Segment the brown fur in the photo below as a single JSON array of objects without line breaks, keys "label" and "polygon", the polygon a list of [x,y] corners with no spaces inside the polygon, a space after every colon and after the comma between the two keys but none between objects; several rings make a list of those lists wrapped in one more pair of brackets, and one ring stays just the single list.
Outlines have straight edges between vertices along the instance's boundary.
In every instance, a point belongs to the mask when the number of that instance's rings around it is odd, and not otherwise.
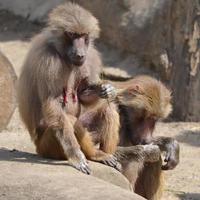
[{"label": "brown fur", "polygon": [[[120,134],[120,142],[115,155],[122,164],[122,172],[132,184],[135,192],[149,199],[157,200],[161,197],[163,189],[163,174],[161,170],[162,162],[160,154],[155,147],[147,147],[137,144],[144,144],[153,143],[159,146],[161,151],[165,151],[171,154],[170,159],[165,166],[168,169],[173,169],[178,163],[179,148],[175,141],[172,138],[162,137],[153,138],[152,135],[156,121],[167,117],[170,113],[172,109],[171,102],[171,92],[160,82],[148,76],[141,76],[122,82],[109,82],[116,87],[117,94],[116,101],[119,107],[121,125]],[[92,136],[95,142],[98,143],[102,140],[99,138],[98,127],[101,117],[94,113],[98,113],[98,107],[92,107],[95,109],[87,110],[86,114],[82,114],[80,117],[81,123],[93,133]],[[157,157],[154,160],[153,157]]]},{"label": "brown fur", "polygon": [[68,3],[57,7],[49,14],[48,27],[52,30],[54,30],[59,31],[57,30],[63,31],[67,30],[69,32],[75,33],[82,34],[86,33],[90,35],[90,37],[94,39],[99,37],[100,28],[99,27],[99,23],[97,19],[95,17],[91,16],[91,13],[78,5],[73,3]]},{"label": "brown fur", "polygon": [[97,138],[96,143],[100,143],[100,149],[111,154],[113,154],[116,150],[117,146],[119,142],[119,114],[118,114],[116,105],[112,103],[111,103],[106,107],[101,105],[101,106],[97,105],[97,106],[91,108],[87,108],[87,112],[86,112],[82,114],[81,115],[79,119],[85,128],[86,126],[88,130],[93,133],[92,135],[93,139],[96,135]]},{"label": "brown fur", "polygon": [[[87,11],[75,4],[70,3],[66,3],[54,9],[49,16],[48,25],[33,41],[32,46],[28,54],[20,75],[18,95],[19,105],[19,110],[22,118],[29,132],[32,139],[36,146],[37,153],[43,156],[58,159],[67,159],[77,168],[86,171],[81,166],[87,167],[87,163],[82,152],[83,151],[89,159],[103,160],[108,158],[115,150],[118,141],[119,119],[118,114],[114,107],[110,108],[105,100],[97,114],[104,122],[98,130],[102,134],[100,150],[96,150],[89,132],[80,124],[78,119],[83,110],[79,93],[91,84],[96,84],[100,82],[99,77],[101,70],[101,60],[98,52],[96,51],[92,42],[99,34],[98,21]],[[74,66],[66,55],[65,51],[70,50],[69,39],[66,39],[65,33],[76,33],[82,37],[89,36],[90,41],[88,47],[86,59],[84,63],[78,67]],[[63,93],[63,88],[67,88],[68,101],[64,107],[60,101]],[[78,99],[75,103],[72,98],[74,94]],[[117,138],[112,142],[111,135]],[[110,119],[111,116],[116,119]]]},{"label": "brown fur", "polygon": [[121,104],[129,106],[130,104],[130,106],[140,110],[144,109],[147,111],[146,114],[146,118],[148,114],[153,116],[153,115],[158,119],[162,119],[166,118],[170,114],[172,110],[171,99],[171,92],[170,90],[166,88],[166,86],[159,81],[151,77],[142,75],[144,76],[138,76],[130,80],[125,82],[115,83],[114,84],[117,88],[122,89],[118,95],[118,98],[119,102],[124,102]]},{"label": "brown fur", "polygon": [[[159,145],[162,151],[165,145],[167,146],[164,141],[171,140],[168,144],[173,150],[175,155],[174,158],[177,165],[178,161],[179,147],[173,144],[177,143],[173,139],[169,138],[158,138],[154,141],[152,137],[153,132],[156,121],[162,119],[166,118],[170,113],[172,109],[171,100],[171,94],[170,90],[165,87],[161,82],[157,80],[147,76],[139,76],[132,79],[128,80],[124,82],[111,82],[117,89],[117,100],[119,105],[120,111],[121,126],[120,137],[120,146],[130,146],[134,145],[143,144],[153,143]],[[122,165],[123,170],[123,174],[127,177],[132,184],[135,192],[146,198],[150,200],[156,200],[160,199],[163,191],[163,174],[161,169],[162,163],[161,157],[160,160],[156,162],[150,163],[144,163],[144,166],[137,162],[128,162]],[[165,149],[166,151],[170,151],[169,149]],[[157,140],[160,142],[155,142]]]}]

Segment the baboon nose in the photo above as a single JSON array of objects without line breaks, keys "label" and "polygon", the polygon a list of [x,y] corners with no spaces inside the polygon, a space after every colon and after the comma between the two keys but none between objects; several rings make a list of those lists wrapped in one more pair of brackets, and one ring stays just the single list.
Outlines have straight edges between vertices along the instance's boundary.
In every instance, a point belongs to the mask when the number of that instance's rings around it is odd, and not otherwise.
[{"label": "baboon nose", "polygon": [[79,60],[80,60],[84,59],[84,55],[78,55],[80,54],[76,55],[76,59]]},{"label": "baboon nose", "polygon": [[85,56],[81,54],[76,54],[73,59],[73,64],[78,65],[76,66],[80,66],[84,63],[85,59]]}]

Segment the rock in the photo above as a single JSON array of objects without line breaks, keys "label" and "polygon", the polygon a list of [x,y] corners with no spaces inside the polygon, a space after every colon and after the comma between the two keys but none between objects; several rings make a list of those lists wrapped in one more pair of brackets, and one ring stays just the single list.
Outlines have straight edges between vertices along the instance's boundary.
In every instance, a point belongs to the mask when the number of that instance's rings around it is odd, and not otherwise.
[{"label": "rock", "polygon": [[[7,130],[2,131],[0,135],[0,169],[1,173],[0,180],[0,199],[10,199],[8,200],[17,199],[23,200],[30,199],[77,199],[121,199],[123,194],[125,199],[131,198],[137,200],[141,199],[134,194],[128,180],[119,172],[115,169],[102,164],[94,162],[89,162],[92,171],[92,175],[86,175],[67,165],[67,161],[59,161],[41,158],[35,152],[35,148],[27,131],[19,119],[18,109],[16,109]],[[82,196],[84,192],[86,196]]]},{"label": "rock", "polygon": [[12,1],[14,0],[9,0],[3,1],[5,0],[0,0],[0,7],[1,9],[5,9],[10,11],[17,15],[20,15],[30,20],[35,21],[43,21],[45,16],[46,16],[50,9],[63,2],[63,0],[45,0],[47,1],[41,0],[33,0],[35,1],[29,0],[18,0]]},{"label": "rock", "polygon": [[6,127],[13,113],[16,106],[16,80],[17,78],[14,70],[11,64],[7,58],[0,52],[0,94],[1,92],[0,101],[0,131]]},{"label": "rock", "polygon": [[[1,173],[0,180],[0,199],[4,200],[9,199],[9,200],[16,199],[24,200],[31,199],[56,199],[58,200],[63,199],[78,200],[76,199],[85,200],[104,200],[102,199],[119,200],[123,199],[132,200],[142,200],[143,198],[129,191],[119,187],[90,175],[86,175],[67,165],[67,162],[61,161],[54,161],[41,158],[34,154],[22,152],[14,150],[11,151],[1,147],[0,152],[1,165],[0,166]],[[98,176],[104,175],[104,179],[115,179],[120,181],[127,185],[127,183],[117,171],[101,164],[95,163],[90,163],[94,173]]]},{"label": "rock", "polygon": [[92,176],[94,176],[98,178],[113,184],[118,186],[124,189],[132,191],[132,187],[128,180],[122,174],[116,170],[112,168],[98,163],[92,162],[90,162],[90,166],[92,170]]},{"label": "rock", "polygon": [[[103,59],[107,65],[118,67],[127,71],[130,75],[134,75],[144,73],[159,77],[168,84],[172,88],[174,96],[174,108],[173,117],[179,120],[200,121],[200,108],[199,104],[200,94],[200,66],[200,52],[199,48],[200,32],[199,18],[200,8],[200,4],[198,0],[176,0],[123,0],[119,1],[113,0],[108,1],[96,0],[76,0],[77,3],[89,10],[99,19],[102,31],[100,35],[105,44],[107,49],[109,44],[114,47],[114,51],[110,52],[110,48],[103,53]],[[31,20],[43,21],[50,9],[63,2],[63,0],[37,0],[33,1],[29,0],[0,0],[0,8],[12,10],[14,13],[22,15]]]}]

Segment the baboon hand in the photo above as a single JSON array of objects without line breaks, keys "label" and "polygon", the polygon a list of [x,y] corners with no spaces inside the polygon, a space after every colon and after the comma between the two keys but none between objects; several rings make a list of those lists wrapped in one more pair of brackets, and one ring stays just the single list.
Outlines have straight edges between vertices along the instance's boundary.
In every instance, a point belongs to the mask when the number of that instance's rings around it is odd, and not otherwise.
[{"label": "baboon hand", "polygon": [[88,165],[88,163],[86,159],[84,154],[80,151],[77,155],[72,157],[68,159],[69,164],[78,170],[84,173],[89,175],[90,173],[91,175],[91,170]]},{"label": "baboon hand", "polygon": [[101,86],[100,93],[100,97],[106,99],[114,100],[117,94],[116,90],[115,86],[114,88],[111,84],[102,84]]},{"label": "baboon hand", "polygon": [[159,147],[156,145],[150,144],[148,145],[143,145],[144,148],[145,162],[157,162],[159,160],[161,153]]},{"label": "baboon hand", "polygon": [[180,148],[178,142],[175,140],[174,140],[169,144],[167,145],[166,150],[164,161],[165,162],[167,163],[161,167],[163,168],[161,169],[166,170],[171,170],[175,168],[179,162],[179,154]]},{"label": "baboon hand", "polygon": [[121,171],[121,164],[118,162],[116,157],[112,155],[107,155],[109,156],[101,161],[100,162],[104,164],[114,168],[118,170],[119,171]]}]

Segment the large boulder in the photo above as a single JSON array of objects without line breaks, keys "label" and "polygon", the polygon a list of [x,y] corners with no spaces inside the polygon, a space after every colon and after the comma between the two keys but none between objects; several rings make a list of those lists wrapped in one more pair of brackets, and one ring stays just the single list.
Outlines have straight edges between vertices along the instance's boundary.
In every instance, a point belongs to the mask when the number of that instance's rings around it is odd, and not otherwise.
[{"label": "large boulder", "polygon": [[[135,194],[130,190],[128,181],[117,171],[109,167],[96,163],[90,163],[93,172],[93,176],[89,175],[86,175],[67,165],[67,162],[54,161],[40,158],[36,155],[15,150],[11,151],[5,148],[0,148],[0,158],[1,162],[0,169],[1,173],[0,180],[0,199],[4,200],[9,199],[9,200],[16,199],[24,200],[31,199],[36,199],[63,200],[61,199],[80,200],[102,200],[106,199],[115,200],[142,200],[143,198]],[[95,177],[101,175],[97,173],[105,174],[104,178],[107,182]]]},{"label": "large boulder", "polygon": [[35,153],[35,147],[31,140],[29,135],[19,118],[18,108],[16,110],[7,129],[2,131],[0,135],[0,169],[1,173],[0,180],[0,199],[19,199],[23,200],[28,199],[85,199],[91,200],[94,199],[133,199],[137,200],[142,199],[133,193],[132,188],[129,182],[120,172],[115,169],[99,163],[93,162],[89,162],[92,171],[92,175],[85,175],[72,167],[68,165],[67,161],[59,161],[42,158]]},{"label": "large boulder", "polygon": [[17,78],[14,70],[11,64],[8,59],[4,56],[2,52],[0,52],[0,131],[6,127],[11,117],[16,106],[16,80]]}]

